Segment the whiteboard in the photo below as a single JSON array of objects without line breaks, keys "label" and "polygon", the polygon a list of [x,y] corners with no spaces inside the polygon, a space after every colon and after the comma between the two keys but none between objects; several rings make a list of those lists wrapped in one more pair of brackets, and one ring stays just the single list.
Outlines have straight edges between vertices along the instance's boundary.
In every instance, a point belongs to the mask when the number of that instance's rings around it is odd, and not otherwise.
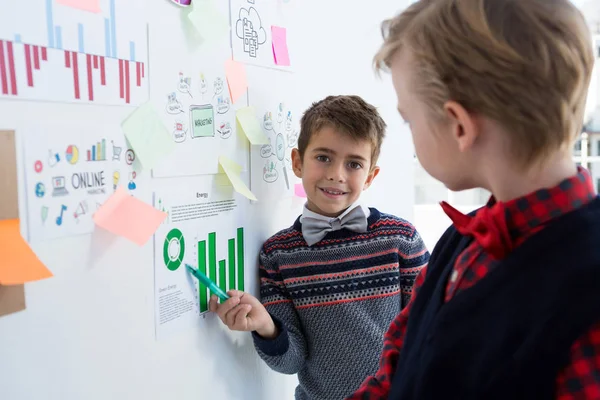
[{"label": "whiteboard", "polygon": [[[31,246],[53,273],[53,278],[25,285],[27,310],[0,318],[0,398],[14,400],[46,399],[50,400],[165,399],[195,400],[207,397],[227,399],[273,400],[292,399],[296,380],[269,370],[256,354],[249,334],[228,332],[212,314],[190,329],[160,340],[155,336],[155,314],[154,239],[141,247],[101,231],[39,242]],[[389,80],[374,78],[371,67],[371,58],[380,42],[379,22],[393,14],[400,5],[378,0],[366,7],[348,7],[345,1],[288,0],[276,3],[293,11],[292,22],[311,27],[303,30],[302,40],[290,43],[293,77],[297,84],[293,99],[301,110],[328,94],[356,93],[379,107],[389,126],[388,138],[380,159],[382,171],[365,195],[373,207],[411,219],[413,202],[413,169],[410,137],[396,116],[394,95]],[[119,106],[68,101],[42,101],[1,97],[0,102],[0,129],[15,129],[21,149],[32,118],[41,122],[92,125],[108,130],[120,124],[133,110],[121,101]],[[279,229],[289,226],[301,211],[302,201],[292,198],[273,198],[248,204],[247,223],[252,229],[246,236],[246,289],[257,294],[257,254],[264,240]],[[181,8],[163,0],[143,2],[148,27],[165,24],[177,31],[186,20]],[[145,171],[137,179],[136,197],[152,205],[153,194],[162,185],[187,185],[188,177],[154,177]],[[174,60],[150,54],[153,63],[146,70],[150,98],[165,96],[152,91],[156,82],[168,81],[173,86],[173,77],[162,77],[155,71]],[[19,196],[22,223],[27,226],[26,204],[25,161],[20,151]],[[44,24],[43,13],[33,7],[31,14],[19,17],[19,25]],[[250,182],[250,158],[247,151],[245,161],[248,168],[241,174],[245,182]],[[260,87],[264,82],[254,82],[249,68],[249,86]],[[227,16],[227,2],[219,1],[219,9]],[[326,36],[320,27],[334,27]],[[0,0],[4,11],[8,0]]]}]

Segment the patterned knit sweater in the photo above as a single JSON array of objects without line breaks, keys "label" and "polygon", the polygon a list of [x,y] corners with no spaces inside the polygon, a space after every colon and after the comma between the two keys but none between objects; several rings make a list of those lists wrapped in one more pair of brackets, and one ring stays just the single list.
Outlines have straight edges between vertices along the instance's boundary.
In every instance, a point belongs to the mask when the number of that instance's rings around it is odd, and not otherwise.
[{"label": "patterned knit sweater", "polygon": [[393,319],[409,301],[414,280],[421,269],[428,262],[429,254],[415,228],[406,221],[371,208],[367,233],[357,233],[344,229],[328,233],[323,240],[309,248],[302,236],[300,218],[291,227],[276,234],[265,243],[260,253],[261,300],[279,328],[279,334],[274,340],[265,340],[253,332],[255,346],[260,356],[272,369],[285,374],[298,374],[299,385],[296,389],[296,400],[328,400],[343,399],[354,392],[366,378],[376,372],[383,344],[383,337]]}]

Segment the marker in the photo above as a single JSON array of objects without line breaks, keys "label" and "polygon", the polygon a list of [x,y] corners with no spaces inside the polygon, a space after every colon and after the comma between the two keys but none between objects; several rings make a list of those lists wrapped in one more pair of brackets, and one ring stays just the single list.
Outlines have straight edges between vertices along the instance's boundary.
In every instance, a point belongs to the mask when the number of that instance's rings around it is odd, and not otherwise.
[{"label": "marker", "polygon": [[230,298],[226,293],[222,290],[211,280],[203,273],[189,265],[190,264],[186,264],[186,269],[205,286],[213,293],[217,295],[222,301],[224,301]]}]

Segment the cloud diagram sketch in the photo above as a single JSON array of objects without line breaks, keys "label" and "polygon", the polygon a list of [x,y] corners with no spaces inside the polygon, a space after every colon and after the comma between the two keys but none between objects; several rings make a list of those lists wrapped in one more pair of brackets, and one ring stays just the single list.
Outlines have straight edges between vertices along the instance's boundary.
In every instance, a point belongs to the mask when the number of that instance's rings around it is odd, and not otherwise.
[{"label": "cloud diagram sketch", "polygon": [[231,42],[234,60],[238,62],[282,70],[291,71],[291,67],[287,65],[279,65],[275,62],[272,33],[273,27],[285,28],[289,35],[293,35],[293,30],[289,29],[284,10],[277,6],[277,2],[262,2],[258,4],[244,0],[230,0]]},{"label": "cloud diagram sketch", "polygon": [[262,25],[261,18],[257,10],[253,7],[249,7],[249,9],[244,8],[240,8],[237,21],[236,22],[236,34],[238,38],[242,40],[244,52],[249,54],[250,57],[256,58],[258,47],[264,45],[267,39],[267,35],[266,31]]}]

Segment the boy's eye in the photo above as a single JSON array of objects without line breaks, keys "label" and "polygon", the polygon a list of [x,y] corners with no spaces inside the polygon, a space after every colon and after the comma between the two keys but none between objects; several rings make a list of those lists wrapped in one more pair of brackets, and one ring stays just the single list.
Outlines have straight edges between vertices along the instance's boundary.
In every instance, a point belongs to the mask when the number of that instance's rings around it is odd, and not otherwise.
[{"label": "boy's eye", "polygon": [[319,155],[315,158],[319,161],[322,162],[328,162],[330,160],[328,156],[323,155]]},{"label": "boy's eye", "polygon": [[362,168],[362,165],[360,163],[353,161],[348,164],[351,169],[358,169]]}]

